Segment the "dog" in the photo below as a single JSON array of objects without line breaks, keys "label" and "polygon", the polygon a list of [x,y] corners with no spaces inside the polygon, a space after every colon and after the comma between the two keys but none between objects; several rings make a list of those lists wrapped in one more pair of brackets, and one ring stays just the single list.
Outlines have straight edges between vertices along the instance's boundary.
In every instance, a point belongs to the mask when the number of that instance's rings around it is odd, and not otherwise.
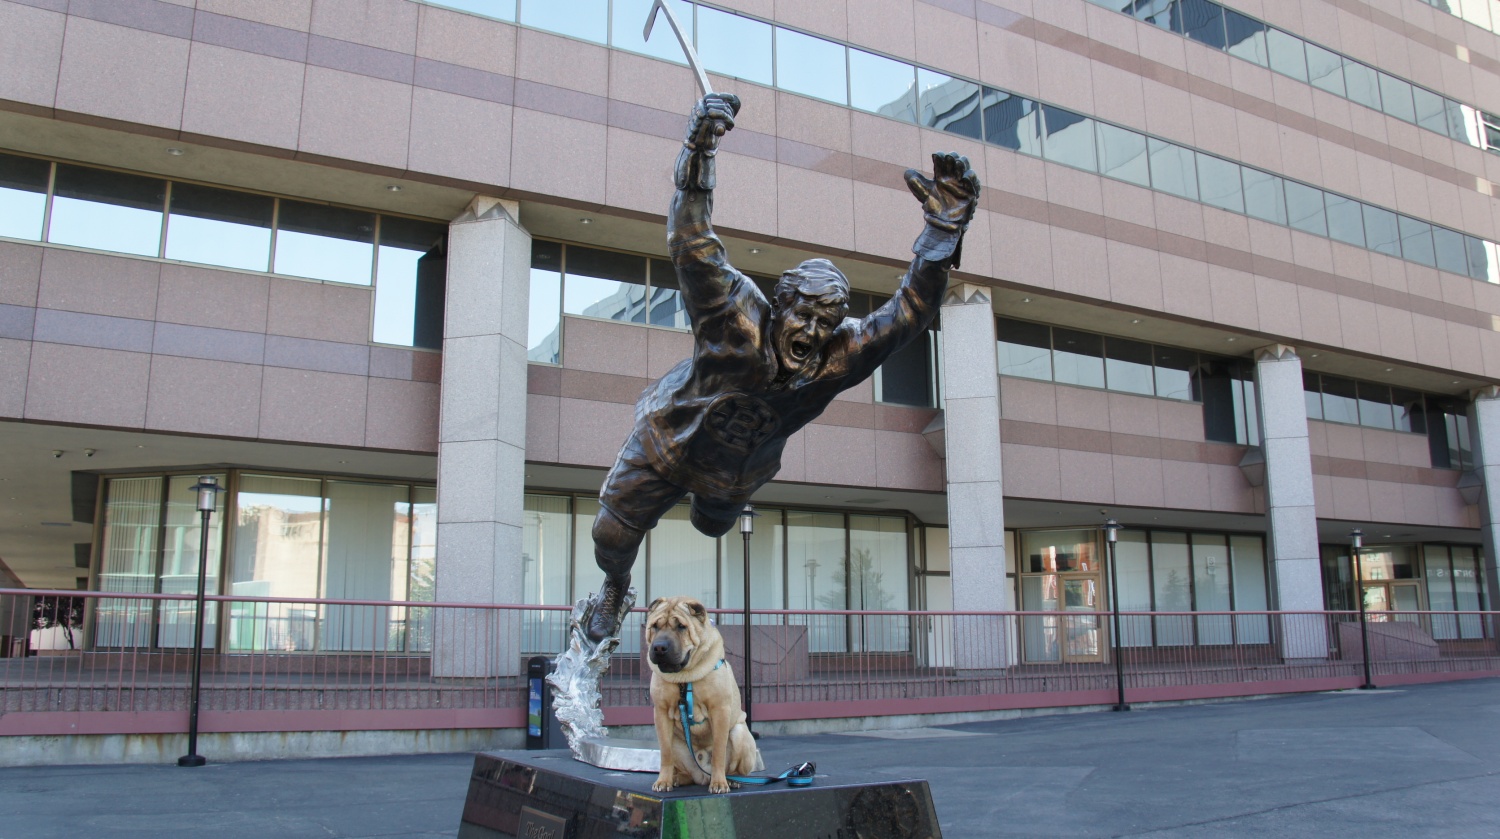
[{"label": "dog", "polygon": [[[707,784],[712,794],[730,792],[729,774],[744,775],[762,768],[758,747],[748,728],[736,680],[724,656],[723,640],[700,601],[683,596],[653,600],[648,609],[645,630],[646,656],[652,671],[650,694],[660,754],[660,772],[651,789],[663,793],[683,784]],[[691,684],[694,696],[690,743],[684,736],[680,705],[686,684]],[[701,762],[706,752],[711,773],[704,773]]]}]

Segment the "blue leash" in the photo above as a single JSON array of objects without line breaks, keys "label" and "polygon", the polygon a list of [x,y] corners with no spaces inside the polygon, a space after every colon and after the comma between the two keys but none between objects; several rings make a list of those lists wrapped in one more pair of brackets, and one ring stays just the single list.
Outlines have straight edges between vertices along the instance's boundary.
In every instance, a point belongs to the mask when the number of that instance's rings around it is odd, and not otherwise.
[{"label": "blue leash", "polygon": [[[727,780],[742,784],[761,786],[784,781],[793,787],[804,787],[811,786],[816,770],[815,764],[810,762],[802,762],[773,777],[727,775]],[[679,709],[684,736],[689,752],[693,754],[695,764],[703,773],[711,775],[710,771],[703,768],[698,762],[696,751],[692,748],[691,726],[700,725],[704,721],[694,721],[694,699],[692,683],[681,683]],[[722,659],[714,669],[725,664]]]}]

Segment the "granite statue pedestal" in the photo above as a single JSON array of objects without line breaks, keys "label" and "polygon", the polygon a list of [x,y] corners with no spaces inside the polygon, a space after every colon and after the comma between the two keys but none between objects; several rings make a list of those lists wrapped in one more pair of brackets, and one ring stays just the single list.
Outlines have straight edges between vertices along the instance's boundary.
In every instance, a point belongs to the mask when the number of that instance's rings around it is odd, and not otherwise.
[{"label": "granite statue pedestal", "polygon": [[664,794],[651,791],[656,774],[604,770],[575,760],[567,750],[483,752],[477,755],[458,834],[461,839],[603,839],[610,837],[650,837],[654,839],[937,839],[942,835],[926,780],[894,780],[856,769],[817,776],[812,787],[792,788],[783,782],[766,786],[745,786],[728,794],[712,795],[702,786],[685,786]]}]

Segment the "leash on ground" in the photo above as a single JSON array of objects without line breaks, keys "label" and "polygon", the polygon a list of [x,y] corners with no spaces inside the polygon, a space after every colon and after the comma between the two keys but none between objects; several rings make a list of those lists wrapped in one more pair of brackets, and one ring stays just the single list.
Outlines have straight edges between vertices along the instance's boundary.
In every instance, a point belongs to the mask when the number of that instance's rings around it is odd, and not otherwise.
[{"label": "leash on ground", "polygon": [[[727,780],[740,784],[762,786],[784,781],[791,787],[806,787],[811,785],[816,771],[816,765],[811,762],[801,762],[773,777],[727,775]],[[702,724],[703,721],[694,721],[694,697],[692,683],[680,683],[679,710],[685,742],[688,750],[693,756],[694,763],[701,772],[711,776],[711,772],[702,765],[692,745],[691,726]],[[715,668],[723,664],[722,660]]]}]

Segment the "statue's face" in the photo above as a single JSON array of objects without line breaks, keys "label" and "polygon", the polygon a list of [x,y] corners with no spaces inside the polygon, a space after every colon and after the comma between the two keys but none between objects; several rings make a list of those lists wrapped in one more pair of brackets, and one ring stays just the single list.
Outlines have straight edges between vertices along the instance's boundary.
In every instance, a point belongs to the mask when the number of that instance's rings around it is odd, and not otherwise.
[{"label": "statue's face", "polygon": [[818,358],[844,317],[847,307],[844,303],[827,302],[798,295],[788,307],[778,308],[772,320],[772,341],[782,371],[795,375]]}]

